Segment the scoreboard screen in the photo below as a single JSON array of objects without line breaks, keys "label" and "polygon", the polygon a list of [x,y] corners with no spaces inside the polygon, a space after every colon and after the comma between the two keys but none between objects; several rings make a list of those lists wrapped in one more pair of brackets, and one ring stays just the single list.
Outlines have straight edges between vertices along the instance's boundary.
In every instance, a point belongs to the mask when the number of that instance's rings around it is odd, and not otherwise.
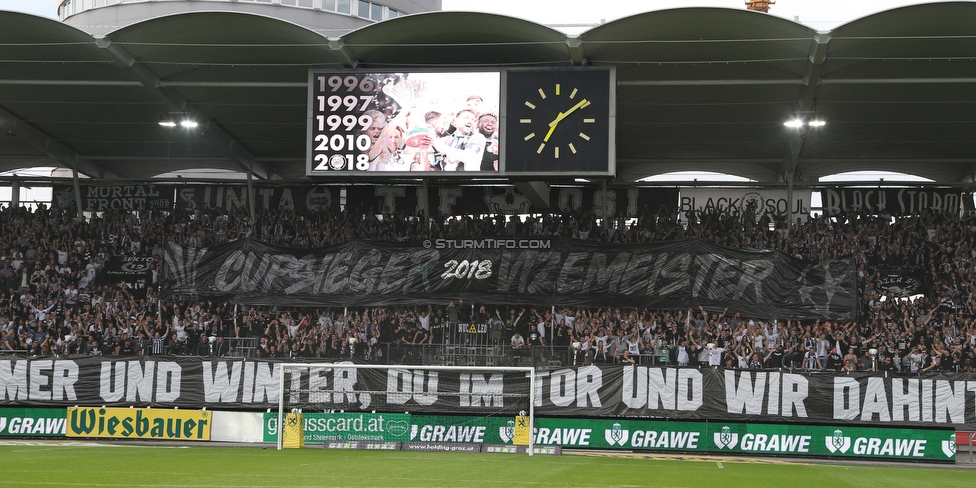
[{"label": "scoreboard screen", "polygon": [[307,176],[360,175],[366,173],[408,174],[415,177],[471,176],[473,172],[497,173],[499,169],[499,139],[500,72],[399,72],[327,71],[311,70],[310,74],[309,104],[307,126]]}]

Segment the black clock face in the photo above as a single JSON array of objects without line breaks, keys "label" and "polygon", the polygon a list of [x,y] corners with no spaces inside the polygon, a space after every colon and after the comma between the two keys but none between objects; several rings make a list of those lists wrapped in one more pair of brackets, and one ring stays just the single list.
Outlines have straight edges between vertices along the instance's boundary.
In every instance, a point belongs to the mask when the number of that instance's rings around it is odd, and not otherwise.
[{"label": "black clock face", "polygon": [[507,110],[505,172],[510,173],[566,173],[610,173],[610,150],[612,123],[611,112],[611,73],[607,70],[573,69],[541,71],[508,71],[506,105]]}]

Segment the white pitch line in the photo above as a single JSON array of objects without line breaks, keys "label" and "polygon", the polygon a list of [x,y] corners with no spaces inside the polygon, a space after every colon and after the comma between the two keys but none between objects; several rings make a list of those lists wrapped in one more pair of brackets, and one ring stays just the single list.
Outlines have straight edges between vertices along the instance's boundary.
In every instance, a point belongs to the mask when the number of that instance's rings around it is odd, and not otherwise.
[{"label": "white pitch line", "polygon": [[717,462],[717,465],[719,469],[724,469],[723,464],[721,462]]}]

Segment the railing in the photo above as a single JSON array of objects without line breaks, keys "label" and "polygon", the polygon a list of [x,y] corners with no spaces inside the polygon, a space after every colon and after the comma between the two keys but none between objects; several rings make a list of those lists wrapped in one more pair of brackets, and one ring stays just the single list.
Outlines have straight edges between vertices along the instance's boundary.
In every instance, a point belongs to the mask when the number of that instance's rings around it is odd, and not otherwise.
[{"label": "railing", "polygon": [[[388,343],[375,346],[364,353],[359,353],[359,358],[386,364],[468,366],[513,366],[558,367],[589,364],[607,364],[624,362],[620,356],[608,355],[604,358],[597,358],[572,349],[568,346],[529,346],[513,349],[509,340],[510,333],[499,324],[479,323],[458,323],[450,322],[438,327],[431,327],[431,340],[430,344],[416,345]],[[635,364],[648,365],[669,365],[669,356],[667,350],[652,354],[632,355]],[[245,358],[254,354],[252,348]]]},{"label": "railing", "polygon": [[228,344],[226,353],[223,353],[224,357],[238,357],[249,358],[254,356],[254,352],[257,346],[258,340],[257,338],[250,337],[248,338],[226,338],[225,340]]},{"label": "railing", "polygon": [[385,344],[379,346],[374,350],[372,359],[378,362],[389,364],[419,365],[472,366],[513,366],[558,367],[572,364],[572,354],[568,348],[561,347],[557,348],[541,346],[518,348],[500,345],[488,345],[454,344],[428,344],[416,346],[407,345]]},{"label": "railing", "polygon": [[502,326],[484,323],[480,324],[450,323],[445,323],[443,333],[439,334],[437,330],[433,331],[435,338],[441,334],[443,337],[439,344],[448,345],[446,344],[473,346],[487,346],[504,345],[502,339],[504,332]]},{"label": "railing", "polygon": [[[386,364],[464,366],[513,366],[556,367],[577,366],[597,364],[629,363],[620,356],[609,355],[605,358],[595,358],[587,356],[566,346],[530,346],[514,348],[509,345],[481,345],[461,342],[457,344],[451,343],[443,344],[407,345],[385,344],[375,347],[367,359]],[[635,364],[650,366],[669,364],[667,356],[653,355],[632,355]]]}]

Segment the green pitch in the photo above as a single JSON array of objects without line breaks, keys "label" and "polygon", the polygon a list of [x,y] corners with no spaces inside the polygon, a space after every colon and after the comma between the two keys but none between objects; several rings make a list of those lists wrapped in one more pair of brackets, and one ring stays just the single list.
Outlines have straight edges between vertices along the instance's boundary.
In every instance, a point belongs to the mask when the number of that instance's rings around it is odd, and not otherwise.
[{"label": "green pitch", "polygon": [[0,487],[19,486],[42,487],[68,486],[85,487],[155,487],[176,486],[210,488],[233,487],[313,487],[317,486],[466,487],[556,486],[563,487],[597,486],[602,487],[765,487],[812,486],[865,488],[898,486],[947,488],[975,486],[976,470],[912,465],[886,466],[805,464],[774,460],[666,456],[664,460],[650,456],[616,457],[571,455],[539,456],[488,454],[334,451],[312,448],[278,451],[271,447],[210,447],[142,446],[75,443],[71,445],[38,442],[17,444],[6,442],[0,448]]}]

